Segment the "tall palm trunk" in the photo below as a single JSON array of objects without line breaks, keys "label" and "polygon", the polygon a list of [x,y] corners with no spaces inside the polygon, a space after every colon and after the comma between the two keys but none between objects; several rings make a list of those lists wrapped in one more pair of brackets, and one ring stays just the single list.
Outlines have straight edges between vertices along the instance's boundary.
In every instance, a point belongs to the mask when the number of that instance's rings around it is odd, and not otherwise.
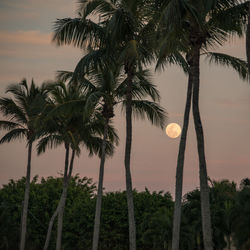
[{"label": "tall palm trunk", "polygon": [[[50,220],[46,237],[45,244],[43,250],[47,250],[48,248],[51,235],[52,229],[54,222],[55,219],[59,212],[60,205],[62,202],[63,196],[63,192],[62,194],[59,201],[58,205]],[[64,178],[64,182],[67,177],[69,158],[69,146],[67,145],[65,145],[65,161]]]},{"label": "tall palm trunk", "polygon": [[75,150],[72,150],[69,172],[64,179],[62,196],[60,205],[59,203],[58,205],[59,209],[58,214],[58,220],[57,237],[56,246],[56,250],[61,250],[62,235],[63,221],[63,217],[65,206],[67,196],[67,192],[70,181],[71,176],[73,167],[74,160],[75,154]]},{"label": "tall palm trunk", "polygon": [[185,153],[186,144],[186,140],[189,122],[189,116],[191,107],[192,89],[192,82],[190,74],[189,77],[187,91],[186,104],[185,108],[181,138],[179,146],[179,150],[177,162],[176,177],[175,201],[174,212],[173,226],[172,243],[172,250],[178,250],[179,248],[180,233],[181,217],[181,206],[182,196],[183,176],[183,172]]},{"label": "tall palm trunk", "polygon": [[128,81],[126,101],[126,137],[125,158],[125,164],[126,180],[127,202],[128,208],[129,230],[129,240],[130,250],[136,250],[136,229],[134,211],[133,193],[132,186],[132,181],[130,169],[131,148],[132,140],[132,96],[131,91],[133,75],[129,71],[128,76]]},{"label": "tall palm trunk", "polygon": [[226,235],[227,247],[228,250],[231,250],[231,235],[229,234],[230,235]]},{"label": "tall palm trunk", "polygon": [[199,89],[200,81],[199,77],[200,73],[200,46],[196,44],[193,48],[192,58],[191,62],[190,69],[191,78],[193,82],[193,100],[192,104],[193,110],[193,115],[194,121],[197,140],[197,144],[199,159],[200,188],[201,200],[201,204],[202,226],[203,232],[204,250],[213,250],[212,232],[211,221],[210,209],[209,192],[207,172],[205,156],[204,142],[204,138],[202,124],[200,116],[199,107]]},{"label": "tall palm trunk", "polygon": [[248,21],[247,25],[246,38],[246,51],[248,66],[248,71],[250,74],[250,2],[247,4],[249,5],[248,8]]},{"label": "tall palm trunk", "polygon": [[105,160],[106,142],[108,130],[108,127],[109,119],[105,119],[104,133],[103,137],[102,146],[101,158],[100,167],[99,178],[98,189],[96,205],[95,220],[94,227],[93,242],[92,246],[92,250],[97,250],[98,248],[99,236],[100,228],[101,208],[102,200],[103,188],[104,168]]},{"label": "tall palm trunk", "polygon": [[27,225],[28,204],[29,202],[30,183],[31,162],[32,148],[32,144],[33,143],[29,142],[28,147],[28,159],[26,176],[26,180],[25,191],[23,207],[21,221],[21,233],[20,246],[20,250],[24,250],[25,248],[26,233]]}]

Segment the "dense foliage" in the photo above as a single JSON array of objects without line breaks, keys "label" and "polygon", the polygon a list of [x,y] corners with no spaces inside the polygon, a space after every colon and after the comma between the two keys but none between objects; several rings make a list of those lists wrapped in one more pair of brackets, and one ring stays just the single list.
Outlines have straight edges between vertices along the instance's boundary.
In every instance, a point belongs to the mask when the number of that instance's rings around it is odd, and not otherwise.
[{"label": "dense foliage", "polygon": [[[235,244],[240,249],[249,249],[250,230],[248,226],[250,222],[250,192],[249,179],[245,179],[237,190],[236,184],[228,181],[213,182],[210,188],[213,231],[214,235],[215,249],[224,249],[227,244],[227,235],[231,237],[231,244]],[[138,249],[148,250],[153,249],[170,249],[172,230],[173,202],[170,194],[162,192],[151,192],[147,188],[142,193],[134,190],[135,212],[138,233],[137,240]],[[63,230],[63,249],[91,249],[96,195],[96,187],[92,180],[85,177],[74,176],[71,180],[65,210],[65,216]],[[27,232],[27,249],[40,249],[44,242],[49,219],[56,207],[61,194],[63,179],[50,177],[39,180],[36,176],[31,183],[30,196],[30,205]],[[119,250],[128,249],[128,228],[126,192],[108,192],[104,194],[101,220],[100,243],[99,249],[106,250],[115,249]],[[21,208],[25,184],[25,178],[16,181],[12,180],[0,189],[0,250],[18,249]],[[202,242],[200,208],[200,193],[197,189],[186,194],[183,203],[183,214],[180,249],[203,249]],[[56,233],[56,227],[53,228],[50,249],[55,249]]]}]

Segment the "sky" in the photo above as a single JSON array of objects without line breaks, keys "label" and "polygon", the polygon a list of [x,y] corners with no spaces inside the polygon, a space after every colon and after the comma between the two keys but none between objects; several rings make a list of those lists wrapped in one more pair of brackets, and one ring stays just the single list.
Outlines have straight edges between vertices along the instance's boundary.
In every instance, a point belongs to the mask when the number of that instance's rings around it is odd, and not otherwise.
[{"label": "sky", "polygon": [[[53,29],[53,24],[57,18],[76,17],[77,1],[67,0],[0,0],[0,96],[6,96],[5,89],[11,83],[18,83],[25,77],[30,84],[32,77],[37,85],[49,79],[54,79],[57,70],[72,70],[83,54],[79,49],[68,46],[56,47],[51,41]],[[203,124],[208,175],[213,180],[229,179],[238,183],[245,177],[250,177],[250,88],[249,83],[243,82],[233,70],[219,66],[209,65],[208,61],[201,59],[200,111]],[[154,127],[147,121],[134,120],[133,125],[133,133],[131,163],[131,170],[133,187],[142,192],[146,187],[152,191],[168,191],[174,194],[176,165],[180,137],[172,139],[167,136],[164,130]],[[161,94],[161,104],[168,112],[168,123],[175,122],[182,126],[186,94],[187,78],[177,66],[167,67],[163,72],[153,72],[153,80]],[[106,161],[104,180],[105,191],[117,191],[125,189],[124,153],[125,149],[125,120],[124,115],[118,107],[114,120],[114,124],[119,133],[120,141],[114,156]],[[26,174],[27,150],[25,142],[16,142],[0,145],[0,185],[7,184],[10,179],[18,179]],[[196,140],[192,117],[191,116],[187,140],[187,144],[185,160],[183,191],[185,193],[199,187],[199,170]],[[64,163],[64,149],[60,148],[51,150],[38,157],[34,147],[32,161],[32,176],[37,175],[41,177],[54,176],[59,176],[62,171]],[[98,179],[99,167],[99,159],[95,157],[89,158],[87,152],[83,149],[81,156],[76,160],[73,173],[92,178],[95,183]],[[245,46],[244,39],[233,39],[218,51],[245,59]],[[0,114],[0,119],[4,118]],[[4,132],[0,132],[1,137]]]}]

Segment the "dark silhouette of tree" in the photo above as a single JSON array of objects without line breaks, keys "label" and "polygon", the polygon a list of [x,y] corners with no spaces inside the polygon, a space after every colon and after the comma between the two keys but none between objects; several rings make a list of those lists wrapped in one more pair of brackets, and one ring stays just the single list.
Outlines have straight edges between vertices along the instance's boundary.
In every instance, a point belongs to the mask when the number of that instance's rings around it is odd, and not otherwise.
[{"label": "dark silhouette of tree", "polygon": [[0,144],[13,141],[17,139],[25,139],[27,143],[28,151],[27,169],[26,173],[25,190],[23,205],[22,215],[21,219],[20,250],[25,250],[25,243],[27,227],[27,220],[29,200],[30,184],[31,161],[32,149],[33,144],[38,134],[36,123],[36,119],[41,113],[44,107],[45,103],[46,92],[43,85],[42,87],[35,86],[33,79],[29,88],[28,84],[25,78],[21,83],[16,84],[12,84],[7,87],[6,93],[10,93],[14,98],[0,98],[0,112],[9,120],[0,120],[0,128],[9,131],[0,139]]}]

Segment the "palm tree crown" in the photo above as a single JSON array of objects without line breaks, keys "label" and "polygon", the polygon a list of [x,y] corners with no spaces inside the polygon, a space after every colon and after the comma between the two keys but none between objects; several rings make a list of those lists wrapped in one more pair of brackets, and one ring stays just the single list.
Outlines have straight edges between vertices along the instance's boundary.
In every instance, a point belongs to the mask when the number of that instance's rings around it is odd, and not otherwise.
[{"label": "palm tree crown", "polygon": [[9,93],[13,95],[13,98],[0,98],[0,110],[2,113],[8,120],[0,120],[0,128],[9,131],[1,138],[0,143],[9,142],[13,140],[18,139],[26,138],[27,142],[33,142],[36,138],[36,131],[37,133],[36,125],[36,121],[39,115],[40,115],[45,104],[46,92],[44,86],[39,87],[35,86],[33,79],[29,88],[26,80],[24,79],[21,83],[17,84],[12,84],[7,88],[6,93]]}]

